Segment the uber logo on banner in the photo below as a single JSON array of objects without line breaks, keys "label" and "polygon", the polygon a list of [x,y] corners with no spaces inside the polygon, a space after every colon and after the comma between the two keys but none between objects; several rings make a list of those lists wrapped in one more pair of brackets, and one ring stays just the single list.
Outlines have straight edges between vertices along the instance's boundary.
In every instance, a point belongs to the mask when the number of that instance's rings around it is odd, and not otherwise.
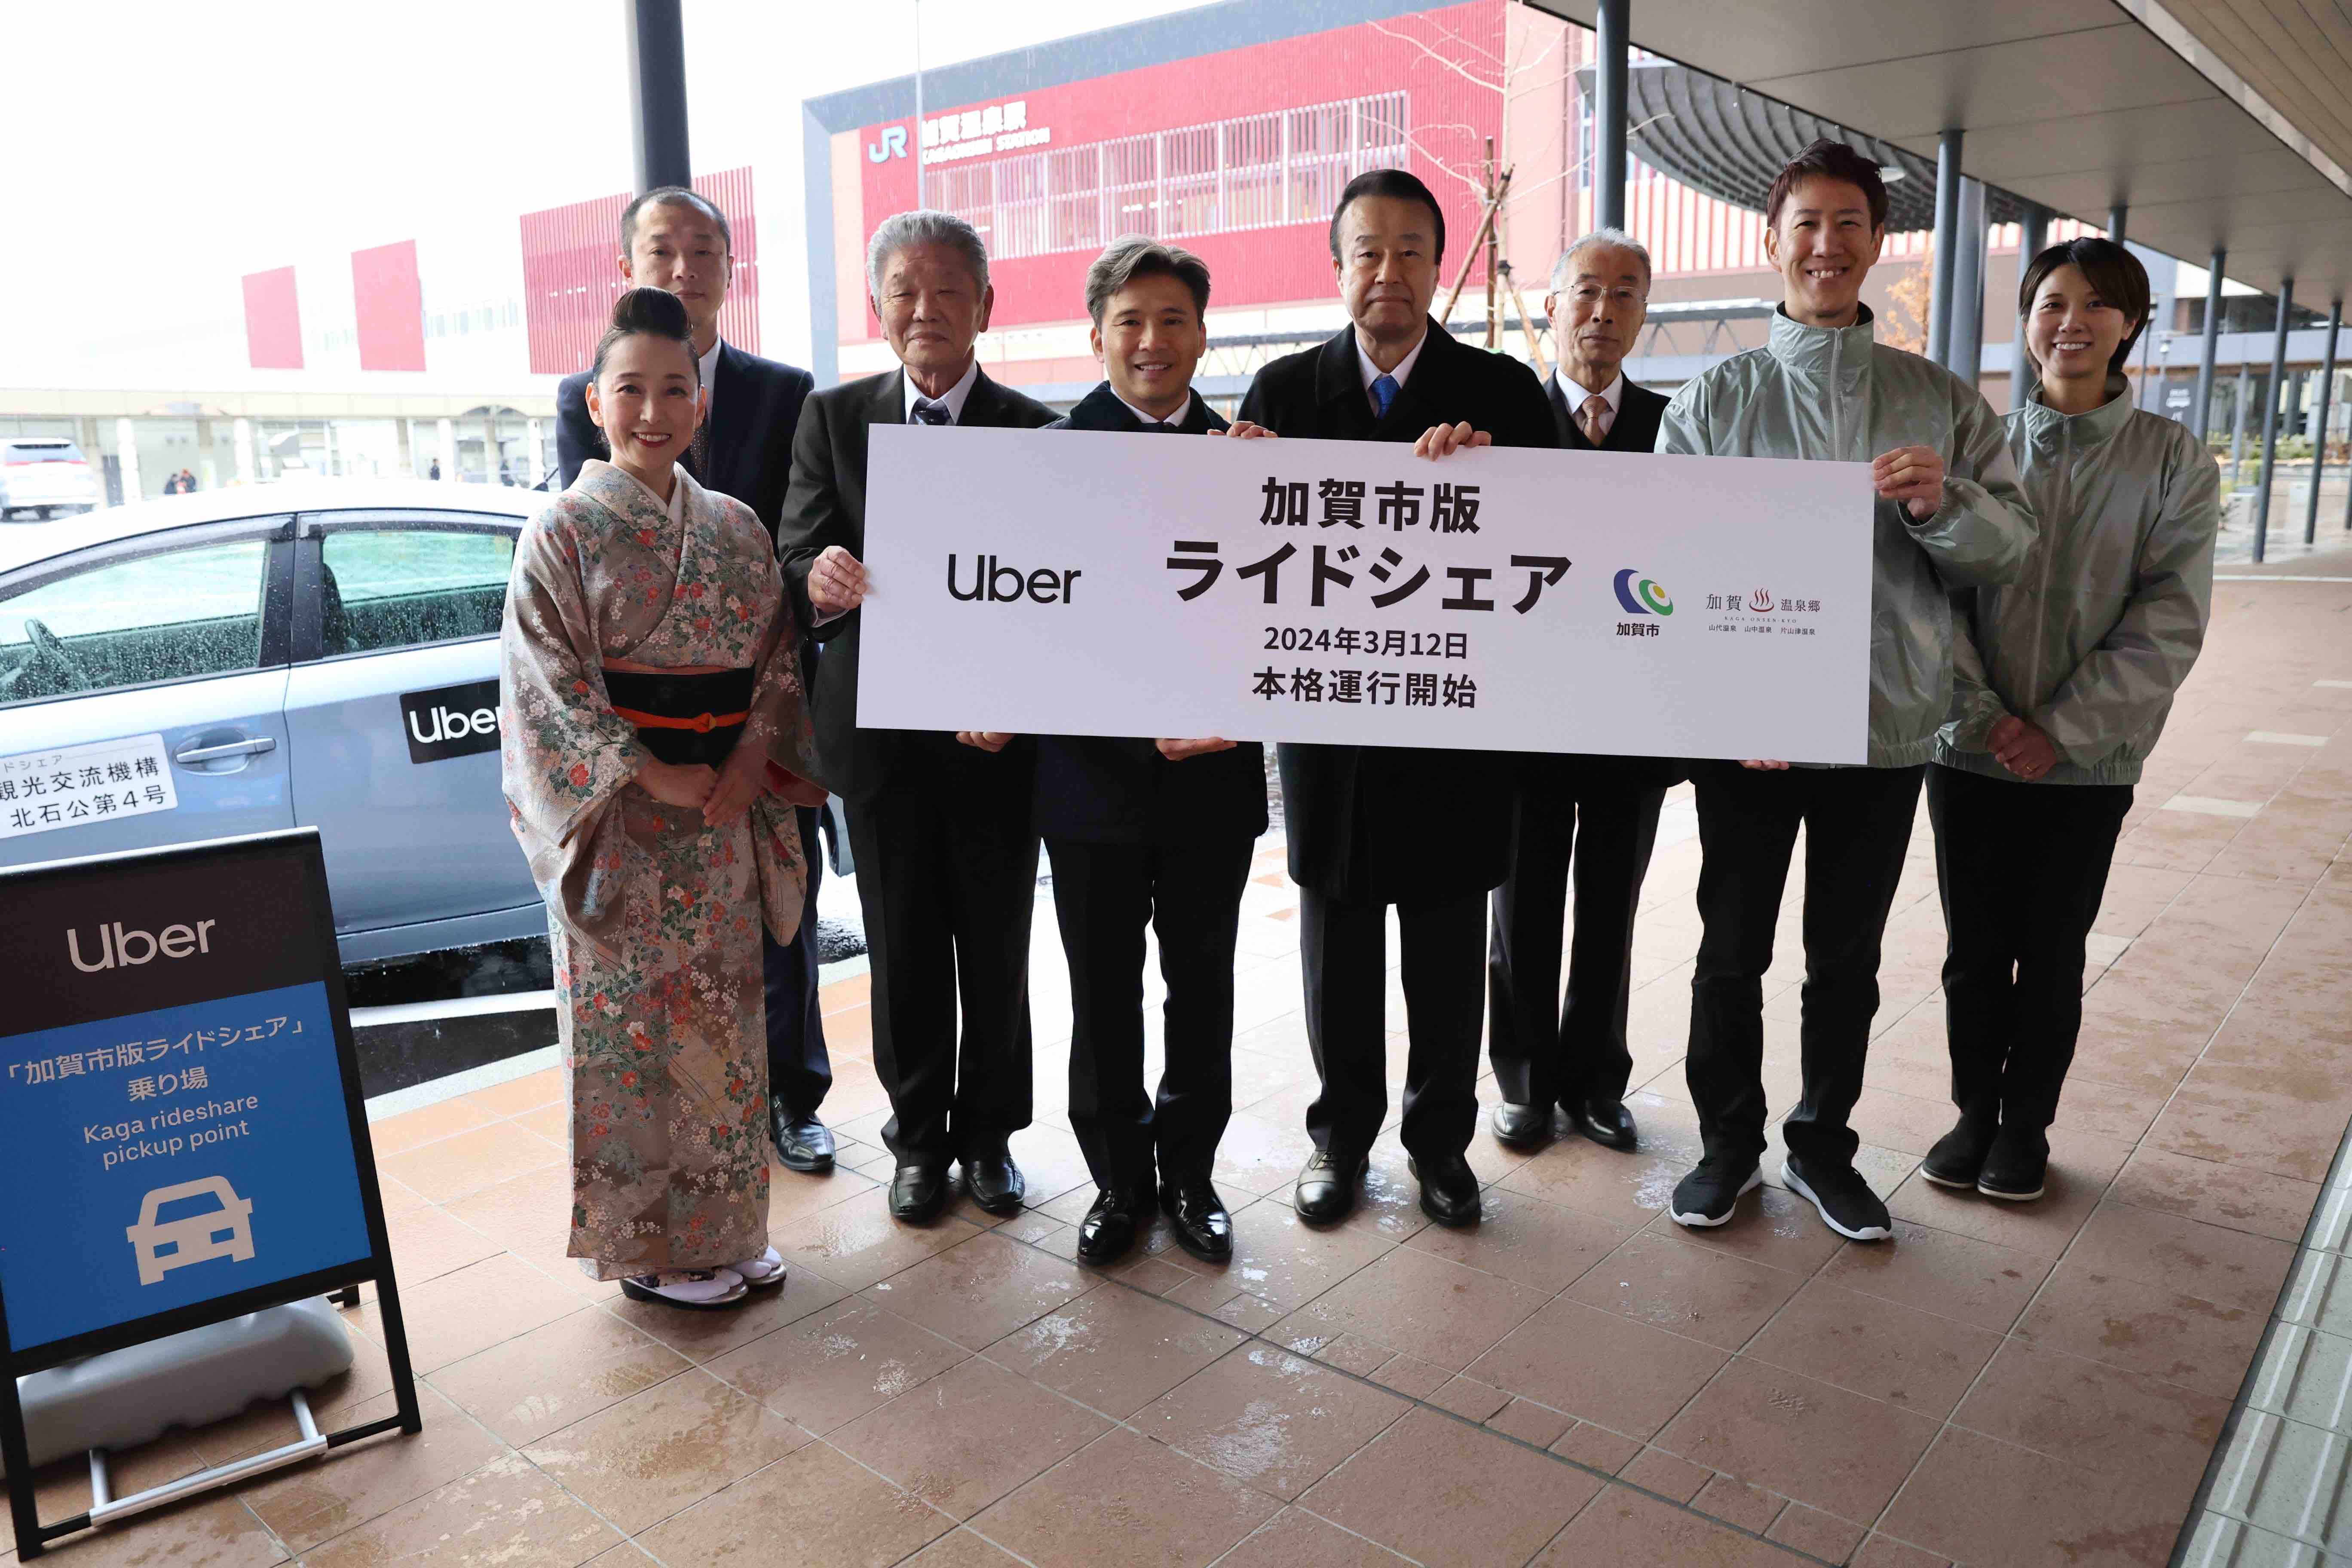
[{"label": "uber logo on banner", "polygon": [[493,679],[405,694],[400,698],[405,736],[412,763],[420,764],[496,750],[500,743],[498,723],[499,682]]}]

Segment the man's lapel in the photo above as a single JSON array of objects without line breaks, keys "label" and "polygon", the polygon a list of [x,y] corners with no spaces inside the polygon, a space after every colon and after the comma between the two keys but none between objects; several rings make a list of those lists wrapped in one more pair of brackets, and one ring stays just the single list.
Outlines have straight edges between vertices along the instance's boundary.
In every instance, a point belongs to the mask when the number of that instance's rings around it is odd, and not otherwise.
[{"label": "man's lapel", "polygon": [[736,458],[742,448],[741,436],[744,423],[751,415],[747,405],[749,388],[740,366],[733,363],[738,351],[722,340],[709,389],[711,407],[707,441],[707,462],[700,480],[708,488],[730,495]]},{"label": "man's lapel", "polygon": [[1371,435],[1375,424],[1370,405],[1360,377],[1354,327],[1350,324],[1324,344],[1317,363],[1316,391],[1318,407],[1325,411],[1326,429],[1332,439],[1360,439]]}]

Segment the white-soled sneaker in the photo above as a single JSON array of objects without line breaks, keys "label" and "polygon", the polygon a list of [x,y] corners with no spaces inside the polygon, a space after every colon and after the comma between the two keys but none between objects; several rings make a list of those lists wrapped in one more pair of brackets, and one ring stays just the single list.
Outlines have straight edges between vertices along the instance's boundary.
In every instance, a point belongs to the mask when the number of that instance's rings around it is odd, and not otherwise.
[{"label": "white-soled sneaker", "polygon": [[749,1290],[741,1276],[729,1267],[705,1270],[673,1270],[622,1279],[623,1293],[635,1300],[697,1310],[726,1310],[741,1305],[749,1298]]},{"label": "white-soled sneaker", "polygon": [[1809,1168],[1792,1155],[1784,1163],[1783,1178],[1790,1191],[1813,1204],[1824,1223],[1837,1234],[1857,1241],[1885,1240],[1893,1235],[1888,1209],[1851,1164],[1832,1169]]},{"label": "white-soled sneaker", "polygon": [[1670,1216],[1675,1223],[1690,1227],[1715,1227],[1731,1219],[1738,1198],[1761,1185],[1760,1169],[1753,1161],[1720,1161],[1711,1156],[1706,1158],[1676,1185],[1670,1208]]}]

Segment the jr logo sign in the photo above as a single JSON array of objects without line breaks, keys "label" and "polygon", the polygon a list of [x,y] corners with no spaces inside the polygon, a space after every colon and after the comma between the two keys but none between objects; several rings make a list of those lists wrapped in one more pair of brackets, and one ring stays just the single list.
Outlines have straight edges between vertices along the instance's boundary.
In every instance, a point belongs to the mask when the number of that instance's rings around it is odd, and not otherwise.
[{"label": "jr logo sign", "polygon": [[499,692],[497,680],[486,680],[400,696],[404,737],[413,763],[422,764],[495,750],[499,743],[497,712]]}]

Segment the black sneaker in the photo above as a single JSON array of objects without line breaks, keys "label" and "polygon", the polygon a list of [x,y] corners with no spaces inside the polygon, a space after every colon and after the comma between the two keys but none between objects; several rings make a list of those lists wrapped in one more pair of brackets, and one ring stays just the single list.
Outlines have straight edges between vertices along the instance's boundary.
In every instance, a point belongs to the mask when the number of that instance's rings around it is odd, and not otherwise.
[{"label": "black sneaker", "polygon": [[1974,1189],[1997,1131],[1997,1124],[1963,1117],[1953,1129],[1936,1142],[1923,1163],[1921,1173],[1927,1182],[1946,1188]]},{"label": "black sneaker", "polygon": [[1675,1223],[1690,1227],[1714,1227],[1727,1223],[1732,1216],[1738,1197],[1761,1184],[1760,1170],[1754,1161],[1707,1156],[1676,1185],[1670,1208],[1670,1216]]},{"label": "black sneaker", "polygon": [[1977,1191],[1987,1197],[2011,1202],[2024,1202],[2041,1198],[2045,1191],[2048,1153],[2047,1138],[2041,1130],[2004,1124],[1993,1140],[1975,1184]]},{"label": "black sneaker", "polygon": [[1828,1170],[1807,1167],[1792,1155],[1784,1163],[1783,1176],[1789,1190],[1813,1204],[1825,1224],[1840,1235],[1854,1240],[1870,1241],[1886,1239],[1892,1235],[1889,1211],[1851,1164]]}]

